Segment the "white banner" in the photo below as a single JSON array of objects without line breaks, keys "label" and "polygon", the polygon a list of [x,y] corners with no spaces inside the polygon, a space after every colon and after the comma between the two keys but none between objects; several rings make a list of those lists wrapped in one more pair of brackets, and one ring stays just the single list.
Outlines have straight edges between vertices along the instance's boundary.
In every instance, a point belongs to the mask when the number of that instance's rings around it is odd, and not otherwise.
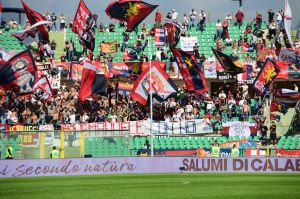
[{"label": "white banner", "polygon": [[216,79],[217,77],[216,66],[216,62],[210,62],[206,61],[205,63],[204,61],[204,74],[205,78],[212,78]]},{"label": "white banner", "polygon": [[243,122],[227,122],[222,125],[223,128],[222,131],[223,134],[229,134],[229,136],[237,136],[241,137],[244,136],[246,137],[251,135],[251,132],[255,132],[256,131],[256,127],[255,123]]},{"label": "white banner", "polygon": [[180,37],[180,41],[181,49],[184,51],[193,51],[193,47],[196,45],[194,44],[198,42],[197,37]]},{"label": "white banner", "polygon": [[[106,130],[109,135],[109,131],[129,131],[130,135],[150,135],[150,121],[141,121],[119,122],[114,123],[106,122],[93,123],[81,124],[61,124],[61,128],[66,131],[79,131],[83,130],[90,131],[104,131],[103,133],[104,135]],[[165,121],[157,122],[152,122],[152,130],[153,134],[157,135],[188,134],[199,134],[212,133],[213,131],[208,119],[199,119],[195,120],[191,120],[179,122],[163,122]],[[95,134],[91,132],[88,136],[92,136]]]}]

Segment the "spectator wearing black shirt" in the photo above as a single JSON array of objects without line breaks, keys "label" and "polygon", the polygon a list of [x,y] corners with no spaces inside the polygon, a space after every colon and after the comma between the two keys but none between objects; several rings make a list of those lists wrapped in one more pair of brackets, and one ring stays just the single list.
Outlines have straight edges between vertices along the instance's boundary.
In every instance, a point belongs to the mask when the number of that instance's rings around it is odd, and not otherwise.
[{"label": "spectator wearing black shirt", "polygon": [[52,12],[51,16],[51,20],[53,24],[52,25],[52,31],[56,31],[57,30],[56,23],[57,17],[54,12],[53,14]]},{"label": "spectator wearing black shirt", "polygon": [[273,9],[269,9],[268,12],[268,19],[269,25],[274,19],[274,17],[275,13],[271,10]]},{"label": "spectator wearing black shirt", "polygon": [[50,42],[51,54],[52,59],[56,58],[55,57],[56,49],[56,45],[57,45],[54,39],[53,39],[51,43]]}]

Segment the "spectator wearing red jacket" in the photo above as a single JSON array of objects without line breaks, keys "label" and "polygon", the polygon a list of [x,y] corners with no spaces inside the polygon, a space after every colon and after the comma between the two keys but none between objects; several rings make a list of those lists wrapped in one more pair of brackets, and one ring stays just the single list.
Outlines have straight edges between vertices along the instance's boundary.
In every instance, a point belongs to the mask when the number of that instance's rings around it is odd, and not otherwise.
[{"label": "spectator wearing red jacket", "polygon": [[238,12],[236,14],[237,25],[239,26],[239,30],[241,26],[242,26],[244,18],[244,14],[241,9],[238,9]]},{"label": "spectator wearing red jacket", "polygon": [[158,9],[155,15],[155,27],[160,27],[162,23],[162,15],[159,9]]}]

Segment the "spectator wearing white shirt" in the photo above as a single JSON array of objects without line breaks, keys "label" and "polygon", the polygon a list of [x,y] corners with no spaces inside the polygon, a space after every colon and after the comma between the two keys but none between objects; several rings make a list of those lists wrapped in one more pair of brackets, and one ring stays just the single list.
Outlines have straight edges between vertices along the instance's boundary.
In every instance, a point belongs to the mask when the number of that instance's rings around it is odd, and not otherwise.
[{"label": "spectator wearing white shirt", "polygon": [[173,21],[177,21],[178,15],[178,14],[175,9],[172,9],[171,12],[171,18]]},{"label": "spectator wearing white shirt", "polygon": [[228,35],[226,39],[225,40],[225,45],[228,46],[232,46],[232,40],[229,35]]},{"label": "spectator wearing white shirt", "polygon": [[298,92],[298,88],[297,84],[294,84],[294,89],[297,93]]},{"label": "spectator wearing white shirt", "polygon": [[193,9],[192,8],[192,12],[191,10],[189,17],[190,15],[190,28],[193,27],[195,27],[195,19],[197,15],[196,11]]},{"label": "spectator wearing white shirt", "polygon": [[215,56],[211,53],[207,60],[207,61],[211,62],[215,62],[216,61]]},{"label": "spectator wearing white shirt", "polygon": [[216,40],[220,38],[221,38],[222,30],[222,24],[219,19],[216,24],[216,29],[215,38]]}]

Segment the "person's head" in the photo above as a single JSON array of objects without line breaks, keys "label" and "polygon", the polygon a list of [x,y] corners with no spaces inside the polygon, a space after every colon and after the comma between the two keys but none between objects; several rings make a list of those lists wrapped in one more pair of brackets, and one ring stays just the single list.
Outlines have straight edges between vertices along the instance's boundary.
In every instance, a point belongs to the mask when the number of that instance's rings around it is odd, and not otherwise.
[{"label": "person's head", "polygon": [[11,144],[9,143],[8,142],[7,147],[11,147]]},{"label": "person's head", "polygon": [[53,146],[53,150],[56,150],[56,146]]},{"label": "person's head", "polygon": [[174,13],[175,11],[175,9],[172,9],[171,12]]},{"label": "person's head", "polygon": [[233,148],[236,148],[236,146],[237,145],[233,144]]}]

